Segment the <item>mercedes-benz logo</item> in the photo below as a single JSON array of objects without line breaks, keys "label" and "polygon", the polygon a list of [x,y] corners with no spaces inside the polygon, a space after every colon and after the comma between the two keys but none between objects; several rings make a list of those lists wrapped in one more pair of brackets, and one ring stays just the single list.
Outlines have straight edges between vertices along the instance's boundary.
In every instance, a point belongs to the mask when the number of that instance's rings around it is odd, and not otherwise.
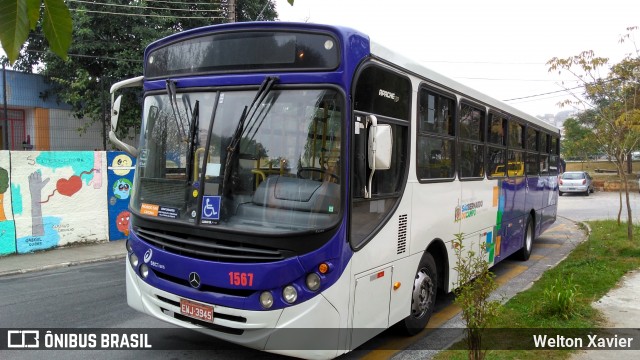
[{"label": "mercedes-benz logo", "polygon": [[201,284],[201,280],[199,275],[195,272],[191,272],[189,275],[189,284],[194,288],[199,288]]},{"label": "mercedes-benz logo", "polygon": [[148,263],[150,261],[153,254],[153,252],[151,248],[150,248],[145,252],[144,256],[143,261],[144,259],[144,263]]}]

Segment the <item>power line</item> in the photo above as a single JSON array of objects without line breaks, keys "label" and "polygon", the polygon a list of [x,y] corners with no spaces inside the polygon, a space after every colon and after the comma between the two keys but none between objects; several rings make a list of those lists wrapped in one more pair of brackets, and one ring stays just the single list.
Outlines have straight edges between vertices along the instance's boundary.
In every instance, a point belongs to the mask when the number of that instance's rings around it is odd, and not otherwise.
[{"label": "power line", "polygon": [[462,61],[440,60],[422,60],[421,63],[436,63],[459,64],[477,64],[500,65],[546,65],[546,63],[530,62],[506,62],[484,61]]},{"label": "power line", "polygon": [[158,0],[146,0],[146,2],[157,3],[179,4],[188,5],[197,5],[195,6],[202,5],[213,5],[211,4],[220,5],[226,5],[228,4],[224,2],[220,2],[200,3],[193,3],[178,1]]},{"label": "power line", "polygon": [[139,14],[121,13],[115,12],[99,11],[80,9],[68,9],[71,11],[102,14],[113,15],[129,16],[140,17],[151,17],[166,18],[189,19],[225,19],[225,17],[215,16],[204,17],[202,16],[175,16],[167,15],[145,14]]},{"label": "power line", "polygon": [[[470,77],[452,77],[455,79],[481,80],[496,81],[515,81],[524,82],[553,82],[564,81],[562,80],[555,80],[533,79],[520,79],[498,78],[490,78]],[[578,81],[576,80],[564,80],[565,82],[572,81]]]},{"label": "power line", "polygon": [[[186,9],[164,8],[143,6],[116,4],[95,2],[79,0],[68,0],[68,2],[81,3],[86,4],[106,6],[117,7],[121,8],[142,9],[157,10],[180,11],[186,11],[191,12],[195,11],[200,12],[221,12],[224,10],[218,9],[199,9],[195,10],[191,9]],[[82,10],[80,9],[73,9],[76,10]]]},{"label": "power line", "polygon": [[578,89],[583,88],[583,86],[577,86],[579,87],[575,87],[556,91],[551,92],[543,93],[521,97],[503,100],[504,101],[512,101],[524,99],[528,99],[529,98],[543,96],[557,93],[566,92],[566,91]]},{"label": "power line", "polygon": [[[141,60],[125,59],[106,56],[91,55],[77,54],[73,54],[71,53],[66,55],[73,57],[83,58],[102,59],[109,60],[122,61],[140,63],[144,62]],[[26,50],[26,52],[37,53],[48,53],[47,51],[37,50]]]}]

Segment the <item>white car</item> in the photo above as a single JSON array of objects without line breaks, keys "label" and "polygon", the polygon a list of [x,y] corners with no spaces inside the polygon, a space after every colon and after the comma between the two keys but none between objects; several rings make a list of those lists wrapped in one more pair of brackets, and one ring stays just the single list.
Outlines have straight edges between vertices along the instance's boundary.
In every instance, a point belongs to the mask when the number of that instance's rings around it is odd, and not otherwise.
[{"label": "white car", "polygon": [[581,171],[571,171],[569,172],[565,172],[560,176],[559,183],[559,195],[561,196],[565,193],[581,193],[585,195],[585,196],[589,196],[589,194],[594,192],[593,182],[591,176],[587,172]]}]

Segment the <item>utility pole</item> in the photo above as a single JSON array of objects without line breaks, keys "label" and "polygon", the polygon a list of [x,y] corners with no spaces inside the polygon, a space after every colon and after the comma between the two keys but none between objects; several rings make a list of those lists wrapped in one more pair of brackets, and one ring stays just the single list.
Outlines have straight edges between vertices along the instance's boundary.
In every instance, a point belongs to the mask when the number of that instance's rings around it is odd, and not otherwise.
[{"label": "utility pole", "polygon": [[228,21],[229,23],[233,23],[236,22],[236,0],[228,0],[227,8],[228,14]]},{"label": "utility pole", "polygon": [[4,114],[2,124],[2,150],[10,150],[8,140],[8,107],[7,90],[6,69],[6,65],[4,61],[2,65],[3,85],[3,90]]}]

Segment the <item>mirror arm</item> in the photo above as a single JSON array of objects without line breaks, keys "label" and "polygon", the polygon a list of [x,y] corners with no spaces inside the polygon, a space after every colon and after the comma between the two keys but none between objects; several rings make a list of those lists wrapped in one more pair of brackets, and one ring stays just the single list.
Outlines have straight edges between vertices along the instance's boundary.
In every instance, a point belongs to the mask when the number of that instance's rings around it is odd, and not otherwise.
[{"label": "mirror arm", "polygon": [[370,199],[372,196],[372,181],[374,174],[376,170],[375,158],[376,150],[376,136],[375,136],[377,129],[377,118],[373,115],[369,115],[367,118],[367,125],[370,121],[371,125],[368,132],[373,132],[374,135],[370,144],[370,151],[373,156],[373,160],[370,165],[371,171],[368,181],[368,185],[369,186],[365,187],[364,196],[365,199]]},{"label": "mirror arm", "polygon": [[127,144],[117,138],[115,132],[117,127],[120,109],[120,104],[122,99],[122,95],[115,97],[115,92],[120,89],[130,87],[138,87],[143,85],[144,76],[139,76],[133,78],[124,80],[112,85],[110,89],[111,99],[111,124],[109,134],[110,141],[119,149],[126,152],[132,156],[137,157],[139,152],[137,148]]},{"label": "mirror arm", "polygon": [[130,145],[125,143],[119,139],[117,137],[114,131],[110,130],[109,134],[109,138],[112,143],[119,149],[126,152],[132,156],[137,157],[139,152],[138,149]]}]

